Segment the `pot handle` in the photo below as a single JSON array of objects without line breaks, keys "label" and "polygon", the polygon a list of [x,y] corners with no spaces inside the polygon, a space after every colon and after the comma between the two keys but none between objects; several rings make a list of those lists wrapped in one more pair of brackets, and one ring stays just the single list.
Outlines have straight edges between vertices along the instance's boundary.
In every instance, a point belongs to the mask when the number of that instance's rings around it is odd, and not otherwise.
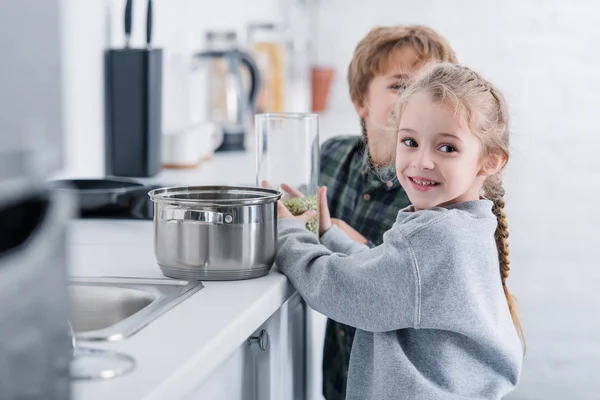
[{"label": "pot handle", "polygon": [[160,219],[163,221],[187,221],[200,222],[210,224],[230,224],[233,220],[232,215],[218,212],[198,210],[182,209],[163,209],[160,214]]}]

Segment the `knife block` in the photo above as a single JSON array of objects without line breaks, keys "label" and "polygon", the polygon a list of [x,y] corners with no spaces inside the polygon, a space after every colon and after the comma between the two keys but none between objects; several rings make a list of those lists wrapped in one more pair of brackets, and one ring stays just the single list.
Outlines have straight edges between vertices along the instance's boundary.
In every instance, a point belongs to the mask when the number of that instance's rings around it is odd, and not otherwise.
[{"label": "knife block", "polygon": [[134,177],[148,177],[156,175],[161,169],[162,103],[162,49],[110,49],[105,52],[105,155],[106,175]]}]

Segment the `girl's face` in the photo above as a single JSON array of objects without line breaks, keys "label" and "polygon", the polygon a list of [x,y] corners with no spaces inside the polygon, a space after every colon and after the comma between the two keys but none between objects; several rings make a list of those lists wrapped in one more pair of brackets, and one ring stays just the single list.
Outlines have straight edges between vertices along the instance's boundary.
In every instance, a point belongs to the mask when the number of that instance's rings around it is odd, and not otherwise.
[{"label": "girl's face", "polygon": [[482,168],[482,143],[454,113],[452,109],[446,105],[433,102],[427,93],[418,93],[409,100],[399,122],[396,152],[396,171],[399,180],[416,210],[479,199],[480,190],[486,177],[495,171],[487,171]]}]

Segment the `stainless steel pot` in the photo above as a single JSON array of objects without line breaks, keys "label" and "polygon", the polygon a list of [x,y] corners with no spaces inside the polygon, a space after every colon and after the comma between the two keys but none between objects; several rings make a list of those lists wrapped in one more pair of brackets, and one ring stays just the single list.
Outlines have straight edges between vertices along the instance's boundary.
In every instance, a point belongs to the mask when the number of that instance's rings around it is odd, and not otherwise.
[{"label": "stainless steel pot", "polygon": [[154,204],[155,256],[164,275],[177,279],[222,280],[249,279],[266,275],[272,266],[277,252],[277,200],[282,196],[279,191],[254,187],[218,186],[193,186],[156,189],[148,193]]}]

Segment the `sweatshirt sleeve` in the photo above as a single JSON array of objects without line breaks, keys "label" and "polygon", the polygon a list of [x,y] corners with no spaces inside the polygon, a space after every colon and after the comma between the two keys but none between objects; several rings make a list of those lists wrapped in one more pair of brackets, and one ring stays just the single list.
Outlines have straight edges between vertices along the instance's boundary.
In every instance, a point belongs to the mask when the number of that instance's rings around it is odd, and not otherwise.
[{"label": "sweatshirt sleeve", "polygon": [[363,251],[375,246],[367,246],[356,242],[347,235],[336,225],[332,225],[320,238],[321,244],[322,244],[333,252],[341,253],[346,255],[350,255]]},{"label": "sweatshirt sleeve", "polygon": [[364,246],[362,250],[349,255],[334,252],[319,243],[318,238],[306,230],[296,219],[279,220],[279,249],[276,259],[277,268],[286,275],[310,307],[337,321],[366,331],[377,332],[390,331],[414,326],[418,320],[419,286],[417,271],[412,249],[399,228],[395,226],[384,235],[384,244],[371,249]]}]

